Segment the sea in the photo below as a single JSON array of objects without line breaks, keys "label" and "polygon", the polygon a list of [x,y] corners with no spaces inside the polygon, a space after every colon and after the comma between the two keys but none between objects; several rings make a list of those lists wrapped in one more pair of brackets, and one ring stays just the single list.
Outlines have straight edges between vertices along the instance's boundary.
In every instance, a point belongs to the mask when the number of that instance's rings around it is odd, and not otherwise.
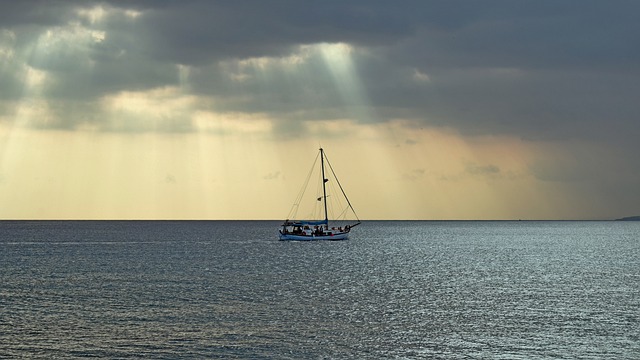
[{"label": "sea", "polygon": [[0,221],[0,359],[58,359],[77,358],[122,359],[396,359],[640,359],[640,222],[604,221],[367,221],[353,229],[349,241],[287,242],[277,240],[277,221]]}]

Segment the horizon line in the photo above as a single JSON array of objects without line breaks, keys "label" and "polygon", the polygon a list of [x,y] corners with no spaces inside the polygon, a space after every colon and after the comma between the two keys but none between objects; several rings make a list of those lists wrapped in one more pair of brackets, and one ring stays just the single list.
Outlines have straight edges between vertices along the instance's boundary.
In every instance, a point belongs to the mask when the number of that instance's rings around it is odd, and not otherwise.
[{"label": "horizon line", "polygon": [[[517,222],[521,221],[526,222],[560,222],[583,221],[640,221],[640,216],[628,216],[630,217],[601,219],[360,219],[361,222],[389,221],[408,222],[410,221],[435,222]],[[116,218],[104,219],[89,219],[76,218],[58,219],[54,218],[32,219],[19,219],[0,219],[0,222],[37,221],[125,221],[158,221],[156,222],[166,221],[181,222],[179,221],[190,222],[221,221],[252,221],[279,222],[284,221],[281,219],[168,219],[152,219],[148,218],[132,219],[120,219]],[[345,220],[336,220],[340,222]]]}]

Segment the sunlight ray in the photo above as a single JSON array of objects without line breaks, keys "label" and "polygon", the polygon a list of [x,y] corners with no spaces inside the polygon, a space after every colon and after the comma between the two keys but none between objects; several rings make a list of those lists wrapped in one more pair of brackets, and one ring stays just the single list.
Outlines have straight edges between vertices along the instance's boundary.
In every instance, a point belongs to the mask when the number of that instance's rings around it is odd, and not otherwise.
[{"label": "sunlight ray", "polygon": [[371,107],[361,80],[358,75],[356,65],[353,59],[353,54],[355,50],[351,45],[344,43],[325,43],[316,45],[331,75],[338,92],[340,93],[344,106],[348,109],[352,117],[358,121],[369,122],[373,119],[370,112]]}]

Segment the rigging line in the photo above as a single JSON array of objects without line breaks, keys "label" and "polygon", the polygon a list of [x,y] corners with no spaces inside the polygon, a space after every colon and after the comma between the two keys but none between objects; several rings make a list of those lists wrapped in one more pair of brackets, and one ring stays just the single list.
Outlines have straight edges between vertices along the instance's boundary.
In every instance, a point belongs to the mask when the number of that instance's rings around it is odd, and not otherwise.
[{"label": "rigging line", "polygon": [[[305,181],[296,198],[293,206],[289,213],[289,218],[295,218],[296,215],[297,217],[297,211],[299,210],[299,206],[305,193],[308,186],[308,184],[313,173],[315,168],[315,166],[320,155],[316,155],[316,157],[308,173]],[[294,209],[296,209],[295,211],[294,213]]]},{"label": "rigging line", "polygon": [[336,220],[340,220],[344,217],[346,217],[346,212],[349,208],[345,201],[341,197],[337,196],[331,196],[334,194],[339,194],[336,182],[334,181],[327,182],[328,187],[327,194],[327,205],[332,218]]},{"label": "rigging line", "polygon": [[332,167],[328,158],[325,152],[325,159],[339,187],[349,206],[353,212],[356,217],[357,221],[360,222],[360,220],[356,213],[347,196],[336,175]]}]

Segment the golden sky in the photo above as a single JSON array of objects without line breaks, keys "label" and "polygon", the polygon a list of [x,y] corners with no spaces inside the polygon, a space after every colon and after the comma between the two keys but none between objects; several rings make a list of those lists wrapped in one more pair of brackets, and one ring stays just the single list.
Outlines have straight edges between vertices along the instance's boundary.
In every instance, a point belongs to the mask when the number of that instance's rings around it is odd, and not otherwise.
[{"label": "golden sky", "polygon": [[[412,129],[395,122],[381,125],[357,125],[344,120],[333,124],[322,124],[325,129],[335,126],[336,131],[315,138],[281,139],[273,136],[270,129],[245,131],[236,129],[225,134],[199,133],[174,134],[138,133],[106,133],[90,131],[66,131],[10,130],[2,128],[2,178],[0,184],[0,217],[6,219],[277,219],[286,215],[316,155],[319,143],[324,147],[359,216],[364,219],[539,219],[590,218],[597,216],[589,208],[607,200],[580,188],[571,183],[540,180],[530,169],[547,156],[547,149],[517,139],[488,137],[466,138],[450,130]],[[349,132],[348,136],[341,135],[342,130]]]},{"label": "golden sky", "polygon": [[[624,8],[601,15],[604,23],[615,17],[621,28],[603,30],[602,41],[587,42],[598,5],[577,14],[564,8],[544,9],[535,17],[510,6],[490,16],[493,3],[467,4],[455,15],[438,2],[390,9],[385,4],[370,4],[364,13],[358,1],[345,5],[316,5],[314,15],[295,2],[268,10],[260,1],[249,7],[192,1],[169,5],[140,2],[61,2],[39,9],[40,2],[1,5],[0,30],[0,219],[284,219],[321,145],[326,151],[360,219],[610,219],[640,213],[640,182],[638,106],[637,63],[628,47],[638,45],[623,28],[637,24]],[[557,42],[560,30],[572,46]],[[564,19],[572,24],[571,30],[556,23]],[[564,49],[555,59],[547,52]],[[528,47],[513,46],[526,38]]]}]

